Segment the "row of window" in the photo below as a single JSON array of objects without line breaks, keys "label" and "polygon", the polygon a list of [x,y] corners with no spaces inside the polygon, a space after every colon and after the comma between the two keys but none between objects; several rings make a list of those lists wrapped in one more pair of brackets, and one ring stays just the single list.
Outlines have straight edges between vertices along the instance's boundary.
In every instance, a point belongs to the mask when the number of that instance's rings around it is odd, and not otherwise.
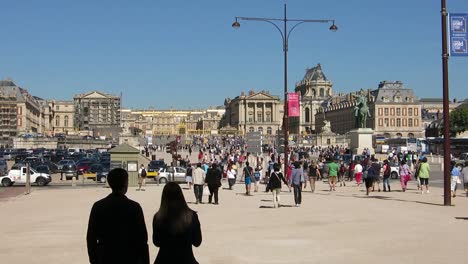
[{"label": "row of window", "polygon": [[[270,135],[272,134],[272,129],[271,127],[267,127],[266,132],[269,136]],[[262,133],[263,135],[263,127],[258,127],[257,131]],[[249,127],[249,132],[255,132],[255,128],[253,127]]]},{"label": "row of window", "polygon": [[379,118],[378,121],[378,125],[382,127],[418,127],[419,125],[419,119],[408,118]]},{"label": "row of window", "polygon": [[[257,119],[255,121],[258,122],[271,122],[271,115],[268,111],[265,115],[265,119],[263,121],[263,116],[261,112],[260,112],[258,113],[257,114]],[[254,122],[254,116],[253,114],[249,113],[248,118],[248,122]]]},{"label": "row of window", "polygon": [[378,115],[381,116],[399,116],[403,115],[404,116],[419,116],[419,108],[415,107],[415,108],[410,107],[406,108],[407,107],[402,108],[398,107],[384,107],[386,108],[379,107],[378,110]]},{"label": "row of window", "polygon": [[[69,125],[69,118],[66,114],[66,116],[64,116],[64,127],[68,127]],[[56,120],[55,121],[57,122],[55,122],[56,127],[60,127],[61,125],[60,126],[61,121],[60,123],[61,119],[60,116],[56,116]]]}]

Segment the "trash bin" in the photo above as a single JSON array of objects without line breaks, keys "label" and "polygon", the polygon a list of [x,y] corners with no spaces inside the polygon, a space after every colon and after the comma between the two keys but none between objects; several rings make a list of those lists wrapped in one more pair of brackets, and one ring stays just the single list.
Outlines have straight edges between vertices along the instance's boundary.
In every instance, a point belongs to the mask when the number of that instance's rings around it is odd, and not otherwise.
[{"label": "trash bin", "polygon": [[156,160],[156,155],[154,154],[151,155],[151,160]]}]

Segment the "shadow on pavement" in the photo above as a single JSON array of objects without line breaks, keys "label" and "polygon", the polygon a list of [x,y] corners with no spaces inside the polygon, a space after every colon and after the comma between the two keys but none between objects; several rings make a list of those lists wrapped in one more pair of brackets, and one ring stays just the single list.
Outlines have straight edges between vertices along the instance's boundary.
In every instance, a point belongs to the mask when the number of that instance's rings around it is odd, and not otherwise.
[{"label": "shadow on pavement", "polygon": [[375,199],[386,200],[404,202],[415,203],[428,205],[439,206],[444,206],[443,204],[426,202],[418,201],[403,200],[403,199],[394,198],[386,196],[376,195],[362,196],[358,196],[355,194],[354,194],[350,196],[348,195],[336,195],[338,196],[347,197],[351,197],[363,199]]},{"label": "shadow on pavement", "polygon": [[455,219],[460,220],[468,220],[468,217],[455,217]]}]

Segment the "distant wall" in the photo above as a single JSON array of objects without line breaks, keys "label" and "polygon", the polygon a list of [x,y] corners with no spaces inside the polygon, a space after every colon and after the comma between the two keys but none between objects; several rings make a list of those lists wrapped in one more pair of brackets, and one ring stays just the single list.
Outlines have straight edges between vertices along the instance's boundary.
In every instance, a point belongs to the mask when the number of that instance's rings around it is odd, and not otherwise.
[{"label": "distant wall", "polygon": [[74,148],[87,149],[106,148],[110,148],[109,141],[105,140],[97,140],[93,139],[89,140],[78,138],[65,139],[51,138],[13,138],[13,148],[35,149],[39,148],[54,149],[63,149]]}]

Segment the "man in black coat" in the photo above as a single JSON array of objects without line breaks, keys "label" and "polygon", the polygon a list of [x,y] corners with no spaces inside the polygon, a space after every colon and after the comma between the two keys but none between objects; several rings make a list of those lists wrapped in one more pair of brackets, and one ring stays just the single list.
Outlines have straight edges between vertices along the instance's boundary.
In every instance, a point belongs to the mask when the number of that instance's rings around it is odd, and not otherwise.
[{"label": "man in black coat", "polygon": [[87,235],[87,244],[89,260],[91,264],[95,264],[140,263],[149,264],[149,254],[147,241],[148,237],[142,209],[138,203],[129,199],[125,196],[128,186],[128,174],[126,170],[118,168],[109,172],[107,180],[113,192],[105,198],[95,202],[91,210],[88,226]]},{"label": "man in black coat", "polygon": [[222,175],[221,171],[216,167],[218,167],[216,163],[213,163],[211,167],[212,168],[209,168],[207,173],[206,175],[205,182],[208,186],[210,192],[209,199],[209,204],[210,202],[211,204],[213,195],[214,195],[214,204],[218,205],[218,190],[221,185],[221,181]]}]

